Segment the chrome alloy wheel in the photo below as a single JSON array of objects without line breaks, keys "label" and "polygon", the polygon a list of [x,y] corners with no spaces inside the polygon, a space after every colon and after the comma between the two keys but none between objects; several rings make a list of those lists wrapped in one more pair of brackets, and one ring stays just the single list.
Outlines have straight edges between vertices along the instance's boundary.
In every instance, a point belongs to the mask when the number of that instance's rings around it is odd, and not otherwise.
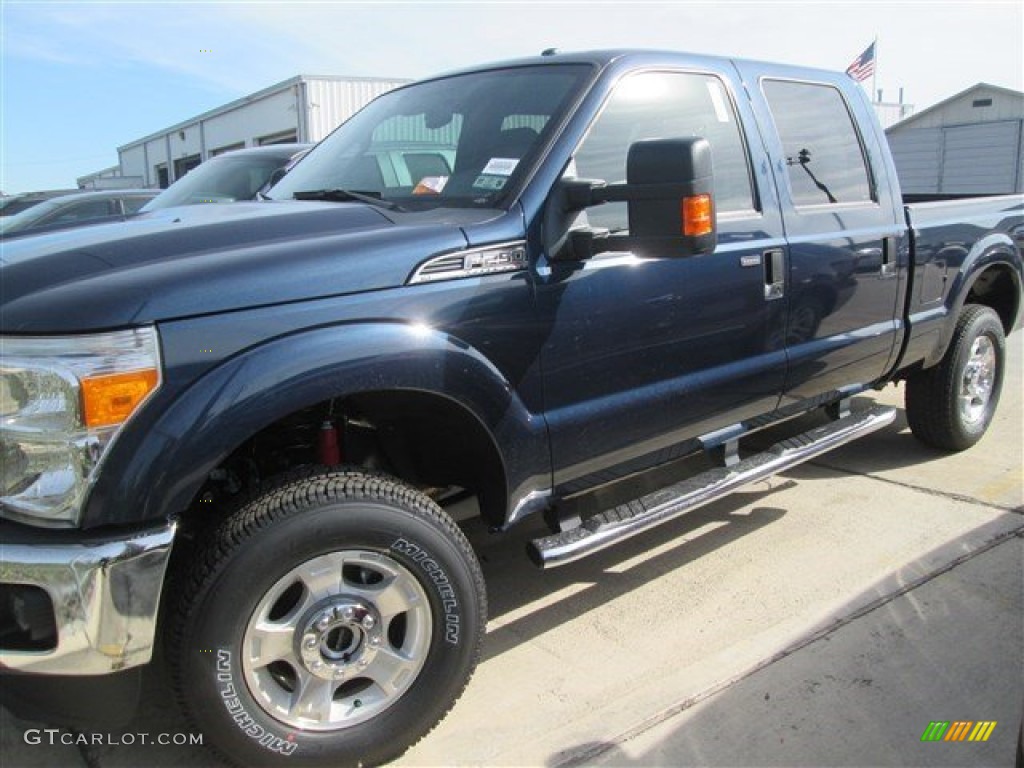
[{"label": "chrome alloy wheel", "polygon": [[965,366],[961,383],[959,398],[961,415],[966,423],[975,424],[984,418],[994,389],[997,360],[995,348],[989,336],[981,335],[974,340],[968,360]]},{"label": "chrome alloy wheel", "polygon": [[345,550],[318,556],[299,565],[275,583],[258,604],[246,628],[242,648],[242,664],[246,683],[254,699],[273,717],[295,728],[324,731],[350,727],[376,716],[396,702],[416,680],[426,660],[432,637],[431,610],[425,590],[408,569],[385,554],[367,551]]}]

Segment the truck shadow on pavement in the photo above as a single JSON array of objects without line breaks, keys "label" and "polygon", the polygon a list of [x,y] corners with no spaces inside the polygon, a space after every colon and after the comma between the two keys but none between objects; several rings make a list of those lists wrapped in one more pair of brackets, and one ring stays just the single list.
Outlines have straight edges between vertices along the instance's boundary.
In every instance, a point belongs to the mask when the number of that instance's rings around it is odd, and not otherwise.
[{"label": "truck shadow on pavement", "polygon": [[[766,496],[796,484],[792,481],[775,480],[718,501],[578,562],[547,571],[537,570],[525,556],[524,549],[530,539],[546,532],[546,528],[524,526],[494,541],[481,540],[482,531],[471,529],[467,532],[480,557],[488,589],[491,625],[484,643],[483,660],[494,658],[517,646],[649,584],[652,580],[682,567],[761,529],[786,515],[785,509],[755,505]],[[647,553],[663,544],[670,548],[652,555]]]},{"label": "truck shadow on pavement", "polygon": [[[1022,716],[1018,671],[1024,661],[1024,627],[1018,618],[1024,613],[1024,567],[1020,544],[1021,529],[1011,530],[1004,520],[964,535],[909,563],[846,602],[803,638],[762,663],[639,723],[625,724],[605,740],[582,743],[554,754],[545,763],[550,768],[613,766],[786,766],[929,765],[933,766],[1010,765]],[[933,743],[922,738],[931,722],[956,720],[995,723],[985,741]]]}]

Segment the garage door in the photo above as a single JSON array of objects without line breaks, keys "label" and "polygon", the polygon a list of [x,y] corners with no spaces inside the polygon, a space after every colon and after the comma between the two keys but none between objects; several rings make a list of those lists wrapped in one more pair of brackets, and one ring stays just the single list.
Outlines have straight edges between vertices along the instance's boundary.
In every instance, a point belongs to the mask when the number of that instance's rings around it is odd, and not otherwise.
[{"label": "garage door", "polygon": [[992,123],[949,127],[943,129],[943,163],[940,170],[940,192],[970,194],[987,193],[992,194],[1013,193],[1017,188],[1021,162],[1019,152],[1021,136],[1021,120]]}]

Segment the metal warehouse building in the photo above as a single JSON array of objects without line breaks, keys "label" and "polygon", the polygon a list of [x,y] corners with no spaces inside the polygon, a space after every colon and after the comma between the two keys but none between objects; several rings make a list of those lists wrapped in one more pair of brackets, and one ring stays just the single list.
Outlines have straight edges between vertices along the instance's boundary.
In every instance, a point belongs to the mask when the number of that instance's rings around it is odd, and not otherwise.
[{"label": "metal warehouse building", "polygon": [[80,185],[91,180],[116,178],[129,179],[140,186],[164,188],[211,156],[245,147],[294,142],[317,142],[375,97],[409,81],[393,79],[299,75],[118,148],[119,166],[79,179]]},{"label": "metal warehouse building", "polygon": [[979,83],[891,127],[886,131],[903,191],[912,194],[1004,194],[1024,191],[1024,93],[983,83]]}]

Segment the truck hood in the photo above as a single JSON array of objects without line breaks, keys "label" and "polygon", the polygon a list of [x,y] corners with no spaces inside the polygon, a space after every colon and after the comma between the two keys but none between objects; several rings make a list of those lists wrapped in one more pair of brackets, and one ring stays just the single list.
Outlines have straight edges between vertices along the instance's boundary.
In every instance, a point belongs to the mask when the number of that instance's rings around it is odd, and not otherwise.
[{"label": "truck hood", "polygon": [[89,331],[137,325],[184,317],[402,286],[415,266],[430,254],[466,247],[466,237],[456,223],[409,222],[399,226],[374,207],[359,203],[267,202],[188,206],[141,214],[128,221],[82,228],[0,243],[0,285],[0,330],[5,333],[56,333]]}]

